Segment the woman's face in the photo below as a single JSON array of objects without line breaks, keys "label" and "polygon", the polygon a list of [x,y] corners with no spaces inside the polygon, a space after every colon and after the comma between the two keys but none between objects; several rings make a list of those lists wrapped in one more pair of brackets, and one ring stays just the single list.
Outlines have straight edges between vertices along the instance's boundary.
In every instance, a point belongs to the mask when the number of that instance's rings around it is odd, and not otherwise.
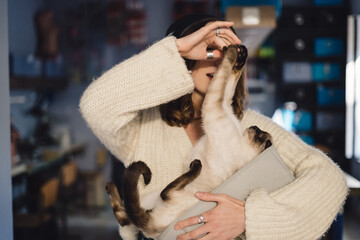
[{"label": "woman's face", "polygon": [[203,94],[206,94],[208,86],[213,77],[216,72],[221,61],[221,59],[217,60],[202,60],[196,61],[196,62],[191,74],[193,79],[196,90]]}]

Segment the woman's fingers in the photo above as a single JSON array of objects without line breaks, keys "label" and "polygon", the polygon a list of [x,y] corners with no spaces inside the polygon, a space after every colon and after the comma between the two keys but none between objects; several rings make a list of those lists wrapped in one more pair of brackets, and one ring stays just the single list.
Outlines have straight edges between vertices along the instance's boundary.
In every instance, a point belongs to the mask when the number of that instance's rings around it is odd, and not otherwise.
[{"label": "woman's fingers", "polygon": [[197,192],[195,195],[197,198],[203,201],[215,202],[220,203],[224,201],[229,200],[234,198],[230,198],[228,199],[228,195],[224,194],[218,194],[207,192]]},{"label": "woman's fingers", "polygon": [[223,50],[223,48],[228,46],[224,40],[225,39],[219,38],[221,37],[216,37],[214,41],[214,45],[215,44],[217,49],[221,51]]},{"label": "woman's fingers", "polygon": [[233,202],[237,204],[240,204],[245,205],[244,202],[238,199],[231,197],[230,196],[226,194],[205,192],[197,192],[195,195],[197,198],[203,201],[208,201],[220,203],[229,202]]},{"label": "woman's fingers", "polygon": [[[184,234],[178,236],[177,239],[177,240],[188,239],[194,239],[202,235],[205,236],[198,239],[206,239],[209,237],[205,237],[212,234],[207,234],[212,230],[210,229],[214,227],[211,224],[209,225],[206,220],[206,212],[199,216],[191,217],[180,222],[175,225],[177,226],[181,226],[186,227],[191,225],[195,225],[201,223],[205,223],[204,225],[197,228],[191,231]],[[200,216],[203,218],[201,222],[199,222]],[[178,229],[176,228],[176,230],[180,230]]]},{"label": "woman's fingers", "polygon": [[217,37],[225,38],[234,44],[241,44],[241,41],[237,36],[230,28],[234,23],[232,22],[221,21],[217,21],[206,25],[203,29],[204,38],[206,36],[207,38],[214,39],[219,38]]},{"label": "woman's fingers", "polygon": [[[214,34],[218,36],[225,36],[225,35],[231,38],[233,43],[236,44],[241,44],[241,40],[238,37],[230,28],[235,23],[231,22],[221,21],[215,21],[217,22],[212,22],[212,23],[205,26],[206,30],[205,30],[208,34],[212,32]],[[217,33],[217,29],[219,29],[218,31],[218,35]]]},{"label": "woman's fingers", "polygon": [[[189,226],[190,226],[194,225],[199,224],[199,217],[201,216],[193,216],[195,217],[191,217],[183,220],[177,223],[174,228],[176,229],[174,230],[180,230]],[[204,214],[200,215],[203,216],[204,220],[201,221],[205,223],[206,221]]]},{"label": "woman's fingers", "polygon": [[223,28],[216,28],[214,29],[215,26],[219,26],[216,24],[211,24],[211,32],[208,33],[207,40],[208,38],[210,40],[209,44],[214,44],[213,48],[215,48],[220,50],[224,49],[222,48],[231,44],[241,44],[241,41],[231,29],[222,27]]},{"label": "woman's fingers", "polygon": [[[195,196],[199,199],[203,201],[221,203],[225,201],[236,201],[236,199],[234,199],[227,196],[229,195],[223,194],[215,194],[207,192],[197,192]],[[192,225],[199,224],[199,216],[193,216],[195,217],[190,217],[181,221],[178,222],[175,226],[175,230],[180,230],[184,228]],[[202,222],[206,223],[208,221],[209,217],[209,211],[208,211],[206,212],[205,212],[201,215],[203,218]],[[238,201],[242,203],[242,201],[238,200]]]},{"label": "woman's fingers", "polygon": [[[220,28],[219,30],[219,34],[217,36],[221,38],[225,38],[233,44],[240,44],[242,43],[240,39],[237,36],[231,29],[227,28]],[[215,33],[216,35],[216,31],[215,29]]]},{"label": "woman's fingers", "polygon": [[230,40],[225,37],[218,37],[227,45],[225,46],[230,46],[228,45],[234,44],[234,43],[230,41]]},{"label": "woman's fingers", "polygon": [[209,32],[214,31],[214,33],[216,33],[216,29],[219,28],[228,28],[232,26],[233,26],[234,22],[226,21],[214,21],[216,22],[212,22],[208,24],[204,27],[204,32],[205,30],[206,34],[211,33]]},{"label": "woman's fingers", "polygon": [[[189,35],[182,38],[176,40],[176,44],[179,51],[180,55],[189,59],[198,60],[217,59],[222,58],[223,54],[222,53],[223,48],[231,44],[241,44],[240,39],[229,29],[233,24],[233,22],[221,21],[215,21],[217,22],[212,22],[195,32]],[[213,53],[209,53],[206,51],[210,48],[213,48]]]},{"label": "woman's fingers", "polygon": [[214,235],[210,233],[198,239],[201,240],[210,240],[219,239],[215,237],[214,236]]},{"label": "woman's fingers", "polygon": [[196,225],[200,223],[205,223],[204,225],[200,226],[194,230],[178,236],[177,240],[192,239],[202,236],[200,240],[214,239],[225,240],[232,239],[244,232],[245,228],[245,203],[242,201],[225,194],[216,194],[205,192],[197,192],[196,197],[204,201],[217,202],[218,204],[214,208],[207,211],[198,216],[191,217],[179,222],[175,226],[176,231],[192,225]]},{"label": "woman's fingers", "polygon": [[[201,60],[217,60],[222,58],[223,56],[223,54],[221,50],[217,49],[213,49],[211,50],[207,50],[205,54]],[[211,53],[212,51],[212,55]]]},{"label": "woman's fingers", "polygon": [[[204,235],[206,236],[200,238],[198,239],[203,239],[207,236],[206,234],[210,231],[209,227],[206,226],[206,223],[205,225],[187,233],[180,235],[175,239],[178,240],[186,240],[198,238],[200,236]],[[208,235],[210,235],[209,233]]]}]

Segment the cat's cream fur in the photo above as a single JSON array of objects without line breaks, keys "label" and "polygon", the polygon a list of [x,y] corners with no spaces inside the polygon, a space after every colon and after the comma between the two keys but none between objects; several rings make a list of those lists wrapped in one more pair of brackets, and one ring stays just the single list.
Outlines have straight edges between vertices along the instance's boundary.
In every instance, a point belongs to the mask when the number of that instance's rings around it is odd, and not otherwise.
[{"label": "cat's cream fur", "polygon": [[[230,45],[224,54],[224,58],[208,88],[202,108],[203,127],[205,134],[194,147],[192,155],[184,165],[184,174],[177,180],[186,182],[182,184],[169,185],[166,194],[160,196],[160,192],[150,194],[141,198],[139,206],[128,206],[125,197],[125,208],[114,184],[108,184],[107,189],[115,215],[120,225],[120,235],[125,240],[136,240],[138,230],[142,231],[145,236],[156,239],[166,228],[170,223],[198,201],[193,195],[198,191],[211,191],[265,149],[271,139],[270,135],[255,127],[243,129],[238,118],[234,114],[231,104],[236,85],[240,78],[245,78],[244,66],[247,55],[247,49],[243,46],[236,46]],[[139,196],[135,195],[128,201],[128,205],[134,204]],[[137,179],[144,171],[137,169]],[[137,195],[137,180],[133,185]],[[144,176],[146,181],[150,181],[150,176]],[[193,159],[200,159],[201,161],[193,161]],[[146,212],[145,209],[152,209]]]}]

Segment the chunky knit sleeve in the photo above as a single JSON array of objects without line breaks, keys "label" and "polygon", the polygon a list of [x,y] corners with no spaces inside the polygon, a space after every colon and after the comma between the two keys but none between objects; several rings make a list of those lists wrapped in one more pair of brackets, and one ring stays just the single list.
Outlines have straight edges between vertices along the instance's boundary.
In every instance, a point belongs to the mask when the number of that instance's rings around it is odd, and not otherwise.
[{"label": "chunky knit sleeve", "polygon": [[80,102],[80,110],[84,119],[95,134],[100,140],[114,155],[120,159],[128,159],[135,145],[136,137],[140,123],[140,111],[146,109],[153,107],[177,98],[193,90],[193,82],[191,76],[188,72],[183,58],[179,54],[175,42],[175,37],[169,36],[154,44],[139,54],[134,56],[115,66],[106,72],[100,77],[92,82],[82,95]]},{"label": "chunky knit sleeve", "polygon": [[258,239],[289,240],[318,239],[329,227],[342,206],[347,195],[348,191],[344,176],[339,167],[324,154],[318,150],[306,144],[299,138],[295,135],[286,131],[282,128],[274,123],[268,118],[252,111],[247,110],[242,121],[244,127],[255,125],[272,134],[274,145],[285,162],[294,174],[296,178],[294,182],[274,192],[269,193],[262,189],[254,190],[246,200],[246,235],[248,240]]}]

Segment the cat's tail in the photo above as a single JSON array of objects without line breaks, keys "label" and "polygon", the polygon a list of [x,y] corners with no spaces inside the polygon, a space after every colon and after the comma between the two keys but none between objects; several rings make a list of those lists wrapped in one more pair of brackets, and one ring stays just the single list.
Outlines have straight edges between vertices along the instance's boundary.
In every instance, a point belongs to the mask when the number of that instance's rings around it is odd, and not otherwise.
[{"label": "cat's tail", "polygon": [[129,167],[125,169],[123,177],[123,195],[125,208],[128,216],[135,225],[139,228],[146,228],[148,224],[151,219],[151,216],[147,210],[141,207],[139,194],[138,187],[138,182],[141,174],[143,176],[145,184],[149,183],[151,179],[151,171],[145,163],[141,161],[137,161],[132,163]]}]

